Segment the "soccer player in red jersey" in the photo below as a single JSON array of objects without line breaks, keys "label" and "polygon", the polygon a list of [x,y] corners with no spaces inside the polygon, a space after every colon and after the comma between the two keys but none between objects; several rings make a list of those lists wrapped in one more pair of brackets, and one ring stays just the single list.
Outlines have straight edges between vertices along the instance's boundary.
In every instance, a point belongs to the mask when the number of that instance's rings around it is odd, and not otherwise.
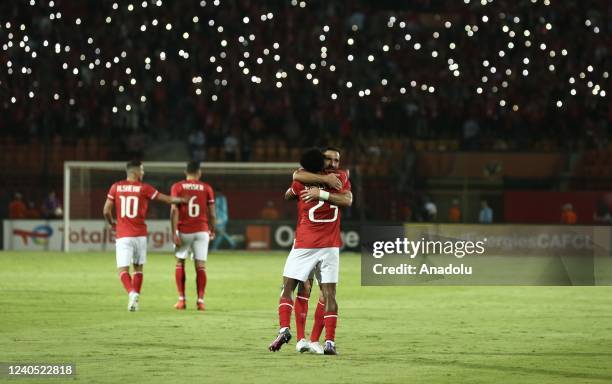
[{"label": "soccer player in red jersey", "polygon": [[[311,273],[308,280],[298,283],[295,303],[294,308],[298,341],[296,345],[296,350],[302,353],[308,351],[316,354],[320,354],[324,353],[323,347],[319,343],[319,339],[324,327],[325,308],[326,308],[323,292],[320,292],[314,318],[314,322],[309,341],[305,339],[305,326],[311,289],[314,277],[320,282],[320,271],[316,267]],[[297,170],[293,175],[293,180],[301,182],[303,184],[320,184],[327,185],[331,188],[338,190],[342,189],[343,183],[340,178],[349,180],[349,171],[339,169],[340,163],[340,151],[336,148],[332,147],[328,147],[323,150],[324,160],[324,170],[323,174],[311,173],[304,169]],[[287,194],[286,199],[296,198],[290,194]]]},{"label": "soccer player in red jersey", "polygon": [[[129,296],[128,310],[132,312],[137,311],[139,306],[139,297],[143,280],[143,267],[146,262],[147,246],[147,227],[145,223],[149,200],[155,200],[170,204],[178,204],[186,202],[183,198],[172,197],[158,192],[155,188],[148,184],[141,182],[144,175],[144,167],[140,161],[133,161],[126,164],[127,178],[112,185],[107,195],[103,210],[103,215],[107,223],[115,232],[116,242],[116,259],[120,279]],[[134,273],[133,280],[130,276],[129,267],[133,263]],[[115,207],[117,220],[113,219],[113,207]]]},{"label": "soccer player in red jersey", "polygon": [[197,295],[197,310],[205,310],[204,297],[207,278],[205,266],[207,259],[209,240],[213,239],[215,234],[214,230],[216,222],[215,199],[212,187],[208,184],[200,181],[202,174],[199,162],[193,161],[187,164],[186,179],[174,184],[171,189],[171,196],[187,198],[187,204],[178,206],[173,205],[171,209],[171,224],[174,235],[175,251],[176,260],[175,277],[179,298],[174,308],[181,310],[186,309],[185,298],[185,260],[188,254],[192,254],[195,260]]},{"label": "soccer player in red jersey", "polygon": [[[285,195],[287,199],[299,196],[298,205],[298,218],[294,245],[287,259],[283,274],[283,287],[278,309],[280,328],[277,338],[269,345],[269,350],[275,352],[292,338],[289,330],[294,301],[292,295],[297,283],[307,281],[311,271],[317,267],[320,274],[319,280],[325,300],[324,324],[326,333],[325,354],[336,354],[335,341],[335,331],[337,319],[337,305],[335,297],[336,285],[338,281],[340,236],[340,217],[339,206],[347,207],[352,204],[351,188],[346,173],[339,173],[342,184],[341,190],[335,190],[323,184],[304,184],[295,180]],[[313,173],[321,173],[325,165],[323,154],[318,150],[310,150],[303,154],[300,162],[306,171]]]}]

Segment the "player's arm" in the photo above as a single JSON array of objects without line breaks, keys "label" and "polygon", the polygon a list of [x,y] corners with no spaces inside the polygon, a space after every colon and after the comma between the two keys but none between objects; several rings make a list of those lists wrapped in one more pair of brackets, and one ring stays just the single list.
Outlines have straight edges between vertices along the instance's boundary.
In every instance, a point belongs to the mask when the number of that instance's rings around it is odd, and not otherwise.
[{"label": "player's arm", "polygon": [[179,211],[178,207],[174,204],[172,204],[171,207],[170,213],[171,229],[173,236],[173,241],[176,246],[179,247],[182,245],[182,241],[179,235],[178,227],[179,215]]},{"label": "player's arm", "polygon": [[322,200],[327,201],[332,204],[338,206],[343,207],[347,207],[352,206],[353,196],[351,191],[347,191],[340,193],[330,193],[326,191],[321,190],[317,188],[311,188],[303,190],[300,194],[300,197],[307,202],[314,200]]},{"label": "player's arm", "polygon": [[114,207],[114,202],[110,199],[107,198],[104,205],[103,210],[103,215],[107,224],[112,228],[114,229],[116,225],[112,212]]},{"label": "player's arm", "polygon": [[157,193],[154,198],[154,200],[160,201],[167,204],[182,204],[189,203],[187,199],[183,197],[173,196],[166,195],[162,193]]},{"label": "player's arm", "polygon": [[302,169],[299,169],[293,173],[293,180],[301,182],[303,184],[324,184],[334,189],[339,190],[342,188],[342,182],[337,175],[332,173],[324,175],[316,174],[306,171]]},{"label": "player's arm", "polygon": [[297,199],[297,195],[293,192],[292,188],[288,188],[285,193],[284,195],[284,199],[287,201],[293,200]]},{"label": "player's arm", "polygon": [[215,204],[216,203],[212,202],[208,204],[208,215],[210,234],[211,240],[215,238],[216,222],[217,222]]}]

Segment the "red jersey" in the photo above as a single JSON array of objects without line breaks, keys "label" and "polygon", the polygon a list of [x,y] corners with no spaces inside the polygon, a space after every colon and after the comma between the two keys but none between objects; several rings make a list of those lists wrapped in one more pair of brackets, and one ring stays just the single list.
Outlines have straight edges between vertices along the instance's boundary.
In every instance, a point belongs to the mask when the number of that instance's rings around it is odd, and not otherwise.
[{"label": "red jersey", "polygon": [[295,180],[291,186],[291,190],[298,198],[298,217],[295,236],[294,248],[304,248],[309,249],[316,248],[341,247],[342,243],[340,233],[340,211],[337,206],[323,200],[306,202],[299,198],[301,191],[310,188],[319,188],[332,194],[337,193],[344,193],[351,190],[351,185],[349,180],[347,171],[339,170],[332,172],[337,174],[342,182],[342,187],[339,191],[324,185],[305,185]]},{"label": "red jersey", "polygon": [[178,230],[182,233],[192,233],[205,231],[209,231],[207,209],[207,207],[215,203],[214,193],[212,187],[208,184],[198,180],[183,180],[172,185],[171,192],[171,196],[184,197],[188,198],[188,203],[179,205],[178,208]]},{"label": "red jersey", "polygon": [[148,202],[156,197],[158,192],[155,188],[148,184],[137,181],[132,181],[125,180],[114,183],[111,187],[106,197],[115,203],[117,221],[116,230],[116,238],[147,236],[147,227],[145,223],[145,219],[148,208]]}]

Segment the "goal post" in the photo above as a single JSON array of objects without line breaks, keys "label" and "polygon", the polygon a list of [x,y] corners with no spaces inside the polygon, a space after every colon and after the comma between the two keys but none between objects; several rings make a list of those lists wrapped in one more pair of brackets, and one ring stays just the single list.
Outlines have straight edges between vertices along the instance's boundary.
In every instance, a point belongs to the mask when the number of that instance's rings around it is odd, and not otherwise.
[{"label": "goal post", "polygon": [[[202,180],[211,184],[214,190],[222,189],[235,197],[233,202],[228,196],[229,204],[235,206],[235,214],[245,220],[258,220],[256,213],[265,198],[281,196],[291,183],[293,172],[299,167],[299,163],[289,162],[272,163],[254,162],[202,162],[203,176]],[[125,162],[68,161],[64,163],[64,189],[63,204],[64,208],[63,227],[63,250],[68,253],[71,249],[71,228],[74,220],[98,220],[103,223],[102,212],[103,202],[110,187],[114,182],[125,179]],[[170,194],[170,185],[183,179],[187,162],[144,162],[145,175],[143,181],[152,185],[165,194]],[[149,213],[148,218],[158,218],[168,220],[168,209],[158,207],[153,214]],[[251,198],[258,203],[259,207],[244,200]]]}]

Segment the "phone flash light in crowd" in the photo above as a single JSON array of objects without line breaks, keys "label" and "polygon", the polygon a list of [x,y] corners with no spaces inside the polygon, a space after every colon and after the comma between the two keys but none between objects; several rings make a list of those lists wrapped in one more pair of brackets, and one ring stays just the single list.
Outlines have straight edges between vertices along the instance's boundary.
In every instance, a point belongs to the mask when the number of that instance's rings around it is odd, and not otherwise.
[{"label": "phone flash light in crowd", "polygon": [[[252,79],[250,85],[267,84],[265,87],[285,88],[287,84],[283,84],[279,81],[266,81],[275,75],[278,68],[292,62],[297,62],[295,69],[299,71],[305,70],[300,61],[311,61],[308,49],[300,53],[283,56],[276,54],[272,56],[274,62],[268,64],[272,72],[266,66],[262,57],[256,58],[256,63],[262,66],[254,76],[239,56],[244,54],[244,59],[249,59],[250,53],[242,50],[244,46],[255,41],[257,32],[261,29],[261,23],[254,23],[251,17],[244,14],[230,15],[226,12],[225,4],[217,0],[211,3],[219,9],[209,17],[208,24],[220,34],[215,43],[203,47],[195,43],[201,34],[197,27],[200,20],[198,15],[191,15],[186,18],[187,23],[170,12],[161,21],[156,17],[150,21],[140,18],[149,3],[145,0],[140,8],[131,3],[119,6],[118,2],[101,7],[102,11],[96,14],[84,15],[68,20],[62,15],[62,6],[49,2],[49,7],[58,7],[48,15],[54,21],[50,25],[51,30],[58,29],[57,40],[50,44],[48,40],[41,39],[36,28],[32,28],[25,23],[19,24],[19,30],[15,29],[13,21],[6,21],[1,25],[7,30],[13,30],[7,35],[8,40],[3,43],[3,49],[8,53],[7,62],[17,63],[12,67],[8,64],[8,77],[18,73],[25,75],[37,74],[39,67],[23,60],[44,62],[47,67],[56,65],[64,69],[73,68],[68,72],[83,78],[74,88],[87,88],[89,84],[101,83],[100,74],[95,68],[101,65],[110,71],[115,63],[120,66],[128,65],[141,57],[142,53],[130,47],[118,45],[119,49],[124,48],[120,56],[113,56],[112,50],[103,51],[99,48],[95,48],[96,59],[76,66],[68,55],[75,52],[82,62],[88,60],[89,53],[82,50],[78,36],[85,34],[87,44],[92,45],[95,37],[101,48],[113,36],[112,32],[121,30],[130,33],[130,27],[144,32],[150,27],[162,26],[165,34],[184,41],[185,46],[180,47],[178,56],[167,55],[170,39],[158,39],[150,45],[152,50],[157,52],[163,65],[159,67],[146,57],[144,69],[148,71],[154,68],[164,73],[166,65],[177,67],[178,71],[193,72],[198,61],[187,61],[192,55],[211,57],[211,63],[222,59],[225,64],[213,67],[212,71],[232,73],[234,63],[240,62],[238,70]],[[528,76],[530,71],[538,74],[547,69],[551,77],[557,72],[563,75],[571,65],[560,65],[546,62],[547,58],[556,58],[557,54],[555,50],[547,50],[548,46],[570,46],[572,35],[570,30],[556,26],[557,35],[553,42],[547,32],[552,30],[552,23],[534,6],[539,2],[531,0],[531,5],[521,5],[532,16],[539,16],[538,26],[528,24],[531,19],[517,16],[509,17],[506,13],[497,11],[495,18],[489,12],[479,15],[478,20],[484,24],[467,24],[456,26],[449,20],[442,20],[441,25],[447,30],[444,35],[437,31],[425,32],[413,27],[409,33],[405,33],[405,28],[410,27],[409,23],[395,16],[390,16],[383,21],[390,28],[389,33],[394,40],[401,39],[407,42],[416,38],[422,40],[412,45],[413,50],[417,51],[426,47],[430,53],[425,65],[436,69],[436,60],[445,54],[433,45],[439,40],[454,51],[468,52],[473,43],[465,39],[457,43],[453,40],[464,32],[473,37],[486,24],[498,31],[504,31],[498,43],[507,45],[508,49],[513,49],[523,57],[522,64],[530,66],[529,70],[525,68],[506,68],[506,75],[511,76],[512,70],[522,73],[522,78],[504,83],[503,88],[510,92],[519,87],[532,81]],[[402,51],[402,44],[385,44],[378,39],[377,43],[383,52],[397,51],[398,55],[390,56],[385,55],[378,60],[374,54],[361,53],[356,45],[357,38],[371,32],[361,30],[361,21],[354,19],[349,22],[351,34],[344,42],[354,51],[344,53],[347,60],[339,64],[333,60],[342,49],[341,42],[331,41],[321,48],[321,61],[317,63],[322,67],[329,67],[330,72],[339,72],[347,88],[351,89],[355,86],[357,94],[367,86],[347,65],[375,73],[377,65],[389,65],[402,70],[411,70],[413,64],[405,59],[411,54],[409,50]],[[116,80],[134,86],[134,90],[117,87],[110,89],[110,99],[125,98],[133,101],[138,99],[136,84],[146,86],[151,82],[161,83],[161,77],[140,71],[127,71],[128,79],[121,79],[116,72],[110,75]],[[446,73],[447,79],[440,78],[439,93],[444,96],[449,90],[448,80],[459,81],[458,86],[467,87],[470,82],[478,79],[478,73],[474,79],[473,73],[462,73],[457,64]],[[585,58],[592,57],[595,65],[583,66],[587,73],[597,75],[595,68],[601,61],[596,57],[597,35],[590,34],[592,43],[583,45],[587,47],[595,47],[580,55]],[[44,52],[32,52],[29,56],[17,58],[13,49],[15,45],[29,53],[32,49],[30,41],[43,41]],[[478,49],[481,56],[489,57],[493,54],[504,60],[508,55],[503,49],[487,53],[488,49],[500,45],[490,44],[479,44]],[[330,79],[313,73],[309,86],[328,89],[332,83]],[[320,28],[321,33],[312,37],[323,42],[330,40],[328,34],[335,25],[325,19]],[[386,75],[389,84],[398,84],[394,87],[388,87],[388,92],[403,95],[399,86],[399,72]],[[233,23],[243,26],[242,35],[235,37],[228,35],[225,27]],[[272,20],[274,14],[266,9],[261,9],[254,20],[265,22]],[[270,43],[275,50],[280,48],[279,42],[264,37],[263,56],[270,54],[270,49],[264,46]],[[586,27],[597,34],[599,32],[598,21],[591,17],[584,21]],[[114,25],[111,32],[97,33],[95,27],[100,22]],[[533,43],[539,47],[538,56],[524,57],[525,52]],[[589,97],[605,97],[606,93],[604,89],[599,88],[588,93]],[[487,6],[489,10],[495,12],[496,5],[493,1],[481,0],[480,3]],[[498,72],[488,60],[482,63],[491,74]],[[292,5],[304,9],[308,3],[304,1],[292,0]],[[231,86],[233,81],[242,78],[228,77],[223,86]],[[473,2],[463,1],[468,12],[472,10]],[[159,8],[165,5],[161,0],[150,2]],[[13,83],[4,81],[2,85],[12,91]],[[34,0],[29,0],[30,6],[45,6]],[[562,48],[559,54],[568,58],[568,49]],[[377,93],[382,100],[388,100],[388,93]],[[134,39],[148,40],[147,35],[135,35]],[[57,59],[48,56],[49,48],[57,54]],[[554,7],[549,0],[544,0],[544,5]],[[199,5],[203,7],[207,6],[207,1],[200,1]],[[30,33],[21,35],[15,32],[26,30]],[[49,94],[49,90],[41,89],[38,93]],[[524,39],[522,43],[510,40],[517,38]],[[360,54],[365,54],[366,60],[359,60]],[[127,57],[127,51],[131,52],[132,59]],[[177,63],[179,59],[183,59],[184,64]],[[12,39],[21,39],[17,44]],[[580,74],[581,79],[585,78],[585,74]],[[65,97],[67,106],[70,99]],[[579,58],[569,58],[575,62]],[[276,28],[269,23],[269,28]],[[213,86],[220,86],[219,81]],[[426,91],[432,92],[429,86]],[[572,88],[565,91],[571,93]],[[298,12],[294,9],[288,12]],[[273,33],[269,36],[279,36]],[[463,63],[460,56],[458,61]]]}]

